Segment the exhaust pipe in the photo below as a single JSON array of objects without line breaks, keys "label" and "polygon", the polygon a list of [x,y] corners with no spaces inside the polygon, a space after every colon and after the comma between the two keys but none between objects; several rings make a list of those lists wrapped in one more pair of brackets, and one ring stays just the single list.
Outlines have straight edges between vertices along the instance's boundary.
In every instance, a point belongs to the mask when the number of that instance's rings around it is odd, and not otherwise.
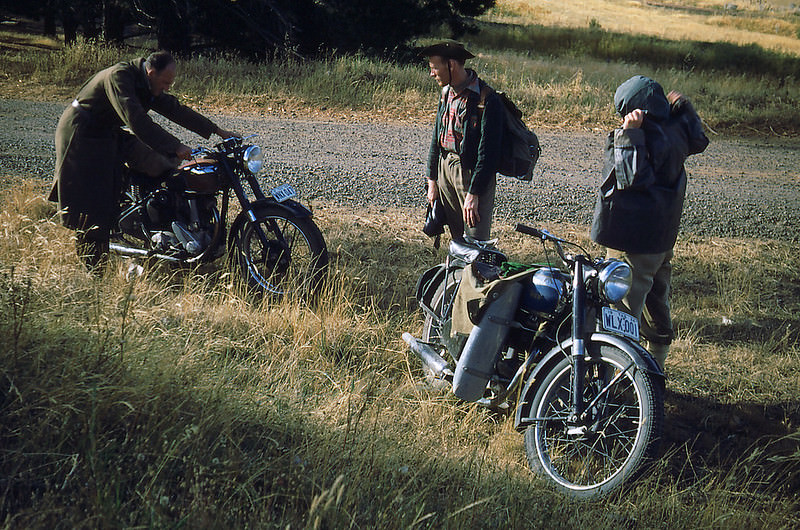
[{"label": "exhaust pipe", "polygon": [[109,250],[124,256],[133,257],[150,257],[173,262],[181,262],[182,260],[173,256],[169,256],[161,254],[154,254],[147,250],[123,246],[115,243],[109,243]]},{"label": "exhaust pipe", "polygon": [[406,331],[402,336],[403,340],[407,343],[409,347],[433,372],[438,377],[443,377],[445,370],[452,373],[447,361],[438,354],[428,345],[418,340]]}]

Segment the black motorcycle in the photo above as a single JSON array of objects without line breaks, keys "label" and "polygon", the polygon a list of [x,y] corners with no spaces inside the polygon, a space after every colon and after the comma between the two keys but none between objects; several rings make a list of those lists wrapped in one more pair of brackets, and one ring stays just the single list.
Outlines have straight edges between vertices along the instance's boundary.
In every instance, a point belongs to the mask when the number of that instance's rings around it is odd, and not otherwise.
[{"label": "black motorcycle", "polygon": [[[263,167],[263,152],[259,146],[246,142],[250,138],[232,137],[209,149],[200,148],[192,152],[192,160],[162,181],[131,173],[122,196],[119,216],[111,237],[110,251],[123,256],[146,258],[191,265],[211,262],[227,255],[231,267],[257,294],[282,295],[292,292],[307,294],[317,287],[327,268],[328,254],[324,239],[309,210],[294,199],[296,192],[288,183],[272,189],[267,196],[261,189],[256,176]],[[242,209],[228,227],[227,223],[231,193]]]},{"label": "black motorcycle", "polygon": [[[663,426],[664,377],[657,364],[639,342],[639,320],[610,306],[623,298],[631,288],[631,267],[615,259],[592,259],[578,246],[541,230],[517,224],[516,231],[540,239],[547,256],[546,263],[532,265],[513,262],[491,244],[451,242],[446,262],[426,271],[418,282],[416,296],[425,316],[421,340],[406,333],[402,337],[423,362],[425,376],[433,386],[450,388],[458,398],[501,411],[515,410],[515,427],[524,434],[526,453],[531,469],[570,496],[592,500],[609,494],[635,475],[645,461],[655,455]],[[552,249],[560,257],[560,266],[552,265]],[[579,249],[578,255],[565,252],[564,247]]]}]

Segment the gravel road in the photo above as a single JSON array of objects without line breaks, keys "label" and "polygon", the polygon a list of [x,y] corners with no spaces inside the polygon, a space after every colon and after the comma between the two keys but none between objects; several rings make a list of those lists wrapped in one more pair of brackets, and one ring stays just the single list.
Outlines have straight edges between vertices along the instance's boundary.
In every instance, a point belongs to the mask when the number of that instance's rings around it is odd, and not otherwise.
[{"label": "gravel road", "polygon": [[[260,137],[255,141],[266,148],[266,185],[290,182],[298,188],[302,197],[362,210],[393,208],[423,208],[424,169],[429,139],[429,122],[417,126],[282,119],[252,115],[208,115],[223,127]],[[712,137],[707,151],[686,161],[690,179],[682,225],[683,232],[714,236],[771,238],[789,241],[800,241],[800,140],[720,138]],[[538,130],[543,152],[532,184],[505,178],[499,179],[496,223],[551,221],[590,224],[600,170],[604,133],[593,133]],[[7,182],[21,176],[39,176],[50,181],[53,170],[54,152],[53,133],[65,104],[0,99],[0,179]],[[189,145],[201,145],[205,140],[172,128]]]}]

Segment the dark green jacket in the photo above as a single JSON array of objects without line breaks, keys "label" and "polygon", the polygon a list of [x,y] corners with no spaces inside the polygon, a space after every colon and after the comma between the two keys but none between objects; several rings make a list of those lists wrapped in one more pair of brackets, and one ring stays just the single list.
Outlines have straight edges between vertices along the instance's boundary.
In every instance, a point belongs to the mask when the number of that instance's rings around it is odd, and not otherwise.
[{"label": "dark green jacket", "polygon": [[677,239],[687,183],[684,162],[689,155],[702,152],[708,144],[701,122],[690,102],[681,100],[670,106],[660,86],[650,79],[637,76],[620,86],[615,97],[615,105],[621,117],[638,108],[647,112],[641,128],[617,129],[609,133],[606,143],[603,177],[596,204],[591,234],[592,240],[606,247],[638,254],[654,254],[668,251],[673,247]]},{"label": "dark green jacket", "polygon": [[[463,170],[472,171],[472,179],[467,188],[468,192],[480,196],[487,188],[496,175],[502,153],[501,149],[503,138],[503,112],[502,103],[494,91],[490,90],[486,98],[484,111],[480,117],[478,109],[480,95],[472,91],[468,91],[466,116],[463,121],[464,129],[461,143],[457,148]],[[443,115],[447,107],[445,96],[440,99],[429,152],[427,177],[432,180],[438,180],[438,166],[441,149],[439,142],[442,130]],[[481,90],[488,85],[479,79]]]},{"label": "dark green jacket", "polygon": [[179,140],[153,121],[147,111],[152,110],[205,138],[209,138],[217,128],[215,124],[195,111],[179,103],[175,96],[165,93],[155,97],[151,94],[142,59],[129,62],[122,62],[98,72],[82,87],[72,105],[68,106],[60,118],[56,132],[56,169],[50,200],[57,202],[62,212],[62,222],[69,228],[87,228],[93,225],[109,228],[117,209],[117,200],[120,190],[123,156],[123,143],[132,138],[122,129],[125,125],[140,140],[159,153],[173,156],[181,144]]}]

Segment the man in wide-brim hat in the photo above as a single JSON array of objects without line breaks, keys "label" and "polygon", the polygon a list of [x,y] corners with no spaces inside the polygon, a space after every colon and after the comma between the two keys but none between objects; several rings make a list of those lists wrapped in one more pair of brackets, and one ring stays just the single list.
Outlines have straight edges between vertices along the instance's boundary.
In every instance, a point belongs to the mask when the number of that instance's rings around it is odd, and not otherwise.
[{"label": "man in wide-brim hat", "polygon": [[421,48],[418,54],[429,59],[430,74],[442,89],[431,141],[427,170],[428,185],[427,200],[432,205],[438,198],[444,207],[452,238],[461,241],[465,234],[480,240],[489,240],[495,198],[496,174],[501,154],[503,124],[502,103],[493,89],[477,76],[476,71],[465,68],[465,60],[476,57],[459,42],[443,41]]}]

